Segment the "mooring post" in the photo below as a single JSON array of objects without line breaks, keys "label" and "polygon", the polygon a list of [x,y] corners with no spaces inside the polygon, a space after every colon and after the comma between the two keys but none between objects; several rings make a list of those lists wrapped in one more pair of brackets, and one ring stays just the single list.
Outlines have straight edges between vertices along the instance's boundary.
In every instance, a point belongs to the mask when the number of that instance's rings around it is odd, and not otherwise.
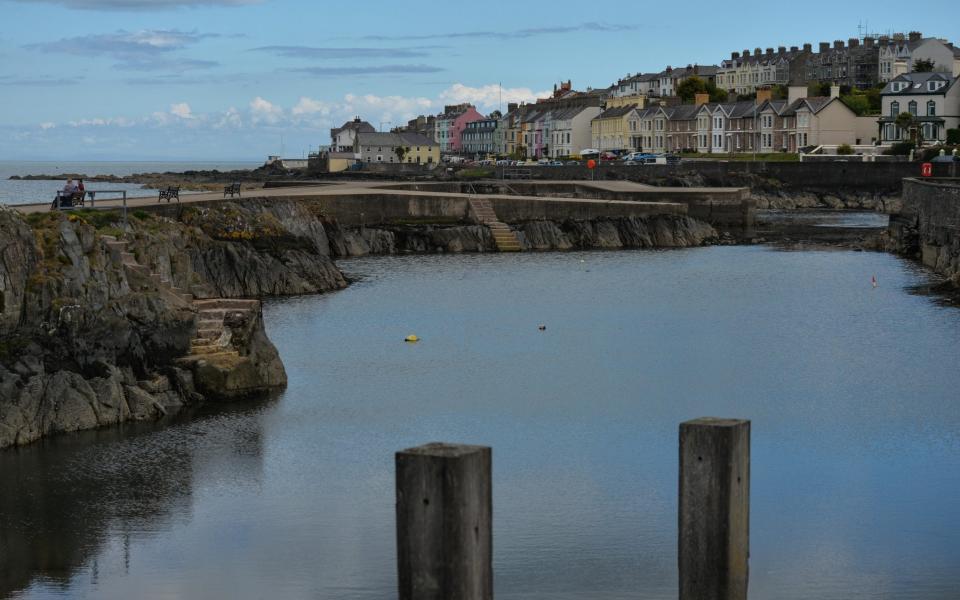
[{"label": "mooring post", "polygon": [[491,600],[493,596],[491,447],[432,443],[396,453],[396,517],[399,600]]},{"label": "mooring post", "polygon": [[679,545],[678,549],[680,600],[746,600],[748,584],[750,456],[750,420],[701,418],[680,424],[679,435],[680,468],[679,473]]}]

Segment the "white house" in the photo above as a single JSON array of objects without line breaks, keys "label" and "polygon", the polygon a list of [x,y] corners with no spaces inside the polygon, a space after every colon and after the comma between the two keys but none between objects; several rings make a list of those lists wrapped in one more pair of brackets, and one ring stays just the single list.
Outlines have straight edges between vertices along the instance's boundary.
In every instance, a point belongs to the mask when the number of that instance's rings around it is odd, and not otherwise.
[{"label": "white house", "polygon": [[600,114],[600,107],[573,107],[553,112],[553,120],[550,131],[551,138],[549,149],[551,157],[567,157],[580,154],[583,149],[591,147],[591,121]]},{"label": "white house", "polygon": [[881,133],[881,142],[885,145],[907,140],[911,137],[908,132],[901,129],[896,123],[897,116],[904,111],[913,115],[923,142],[928,143],[942,142],[946,140],[946,130],[960,128],[960,79],[949,74],[933,72],[931,73],[909,73],[898,76],[887,84],[881,92],[882,107],[879,122]]}]

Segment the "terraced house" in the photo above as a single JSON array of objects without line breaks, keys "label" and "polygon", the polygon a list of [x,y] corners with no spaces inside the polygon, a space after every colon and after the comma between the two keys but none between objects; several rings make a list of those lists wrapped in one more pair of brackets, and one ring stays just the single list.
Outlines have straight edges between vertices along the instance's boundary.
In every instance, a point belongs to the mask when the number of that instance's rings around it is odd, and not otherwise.
[{"label": "terraced house", "polygon": [[470,122],[466,124],[461,135],[462,143],[462,153],[474,157],[481,157],[497,153],[495,135],[500,118],[498,113],[490,117]]}]

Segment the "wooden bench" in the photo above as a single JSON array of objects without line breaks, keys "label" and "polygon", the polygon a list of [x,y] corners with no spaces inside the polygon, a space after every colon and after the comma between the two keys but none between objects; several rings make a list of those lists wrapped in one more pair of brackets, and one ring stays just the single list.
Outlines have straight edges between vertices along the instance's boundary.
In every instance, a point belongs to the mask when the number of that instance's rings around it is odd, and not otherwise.
[{"label": "wooden bench", "polygon": [[169,186],[165,189],[160,189],[159,192],[158,202],[164,199],[169,203],[171,199],[175,198],[179,202],[179,196],[180,186]]},{"label": "wooden bench", "polygon": [[235,195],[241,196],[241,185],[238,181],[224,187],[224,198],[229,194],[231,198]]},{"label": "wooden bench", "polygon": [[61,190],[56,192],[56,196],[51,205],[51,210],[69,209],[84,206],[84,202],[85,192],[77,192],[67,193]]}]

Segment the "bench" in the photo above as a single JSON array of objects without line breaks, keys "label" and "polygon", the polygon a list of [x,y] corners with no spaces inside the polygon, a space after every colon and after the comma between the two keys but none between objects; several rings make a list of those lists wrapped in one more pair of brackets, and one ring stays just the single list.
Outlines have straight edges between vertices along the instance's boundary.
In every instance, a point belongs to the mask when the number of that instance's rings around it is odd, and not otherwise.
[{"label": "bench", "polygon": [[229,194],[231,198],[235,195],[241,196],[241,185],[239,182],[235,182],[224,187],[224,198]]},{"label": "bench", "polygon": [[77,192],[67,193],[61,190],[62,191],[57,191],[56,196],[51,205],[51,210],[67,209],[84,206],[84,202],[85,192]]},{"label": "bench", "polygon": [[179,194],[180,186],[169,186],[165,189],[160,189],[159,192],[158,202],[164,199],[169,203],[171,199],[175,198],[179,202]]}]

